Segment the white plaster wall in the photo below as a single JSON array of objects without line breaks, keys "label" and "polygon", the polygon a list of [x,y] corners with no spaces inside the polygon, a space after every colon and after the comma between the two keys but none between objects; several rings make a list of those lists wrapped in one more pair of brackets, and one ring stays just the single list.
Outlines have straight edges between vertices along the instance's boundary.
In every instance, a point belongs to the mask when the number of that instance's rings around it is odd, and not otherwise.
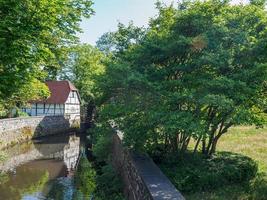
[{"label": "white plaster wall", "polygon": [[30,104],[32,105],[28,108],[25,108],[21,110],[27,113],[31,116],[47,116],[60,115],[64,115],[64,104],[45,104],[45,105],[42,103],[37,104],[37,106],[34,102],[34,104]]},{"label": "white plaster wall", "polygon": [[71,91],[73,92],[70,92],[69,96],[65,104],[65,115],[68,116],[71,121],[80,121],[80,103],[78,95],[76,91]]}]

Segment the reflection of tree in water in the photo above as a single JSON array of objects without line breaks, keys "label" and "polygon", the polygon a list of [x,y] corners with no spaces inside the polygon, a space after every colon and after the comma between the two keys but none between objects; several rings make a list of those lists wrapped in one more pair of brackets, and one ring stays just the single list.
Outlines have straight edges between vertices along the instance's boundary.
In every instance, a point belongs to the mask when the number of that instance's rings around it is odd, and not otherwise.
[{"label": "reflection of tree in water", "polygon": [[75,135],[68,135],[65,137],[58,137],[44,138],[44,139],[15,146],[7,151],[10,158],[3,164],[1,169],[8,169],[12,171],[2,178],[0,176],[0,200],[18,200],[27,198],[36,199],[61,200],[71,200],[88,199],[94,190],[95,186],[94,172],[91,167],[86,157],[82,157],[74,178],[65,177],[68,171],[73,170],[77,163],[79,157],[80,147],[80,138]]},{"label": "reflection of tree in water", "polygon": [[[80,200],[89,199],[85,197],[89,197],[88,195],[84,195],[80,190],[76,189],[75,188],[71,179],[67,180],[69,181],[65,180],[62,181],[58,180],[54,182],[52,187],[47,196],[46,195],[47,200]],[[67,182],[71,182],[72,183],[67,183]],[[66,177],[65,179],[67,179]],[[70,185],[67,185],[68,184]]]},{"label": "reflection of tree in water", "polygon": [[49,176],[47,171],[45,170],[34,170],[24,167],[26,168],[22,167],[18,169],[17,173],[19,173],[19,176],[7,175],[5,176],[8,177],[3,184],[3,182],[0,183],[1,199],[10,200],[18,200],[22,199],[22,196],[27,194],[28,195],[34,194],[42,189],[48,180]]},{"label": "reflection of tree in water", "polygon": [[50,200],[68,200],[72,199],[73,189],[72,184],[73,186],[72,179],[70,178],[66,178],[62,177],[57,179],[52,182],[51,187],[48,194],[47,195],[47,199]]},{"label": "reflection of tree in water", "polygon": [[85,155],[83,155],[80,160],[77,170],[74,177],[74,182],[77,189],[82,192],[85,196],[89,196],[93,194],[93,193],[96,188],[96,173],[94,169],[92,167]]},{"label": "reflection of tree in water", "polygon": [[74,135],[64,135],[42,138],[33,142],[33,141],[13,146],[13,147],[5,149],[4,152],[8,158],[4,162],[0,162],[0,171],[7,172],[5,171],[13,170],[17,167],[21,165],[35,160],[46,159],[50,159],[61,160],[65,163],[68,170],[70,170],[75,167],[77,160],[79,156],[80,138],[73,134]]},{"label": "reflection of tree in water", "polygon": [[96,186],[95,181],[95,171],[92,169],[90,164],[86,157],[82,156],[77,170],[73,179],[65,177],[59,178],[52,183],[50,190],[47,196],[47,200],[80,200],[87,199],[91,196],[94,191]]},{"label": "reflection of tree in water", "polygon": [[5,173],[0,172],[0,185],[2,184],[6,184],[4,183],[8,182],[9,178],[7,174]]},{"label": "reflection of tree in water", "polygon": [[47,196],[46,195],[47,200],[80,200],[89,199],[84,197],[86,197],[83,192],[77,189],[74,184],[73,179],[69,178],[60,178],[54,181],[53,182],[52,187],[51,187],[49,192]]}]

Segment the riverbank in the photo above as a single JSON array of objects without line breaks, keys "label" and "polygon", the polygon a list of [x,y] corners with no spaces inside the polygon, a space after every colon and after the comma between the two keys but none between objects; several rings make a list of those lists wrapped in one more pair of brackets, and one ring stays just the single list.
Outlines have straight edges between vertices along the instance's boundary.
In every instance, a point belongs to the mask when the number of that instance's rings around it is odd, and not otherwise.
[{"label": "riverbank", "polygon": [[80,125],[80,122],[74,121],[64,116],[38,116],[34,117],[20,117],[16,118],[0,119],[0,149],[10,146],[28,141],[32,139],[40,137],[44,137],[52,135],[56,135],[69,132],[76,132]]}]

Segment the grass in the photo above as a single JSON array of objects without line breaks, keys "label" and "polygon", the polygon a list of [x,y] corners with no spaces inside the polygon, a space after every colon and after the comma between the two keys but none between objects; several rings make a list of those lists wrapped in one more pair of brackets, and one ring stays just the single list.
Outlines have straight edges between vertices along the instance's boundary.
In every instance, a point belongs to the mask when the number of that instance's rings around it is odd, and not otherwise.
[{"label": "grass", "polygon": [[201,200],[267,200],[267,128],[261,129],[256,129],[255,127],[247,126],[239,126],[231,128],[227,134],[221,138],[218,144],[218,151],[225,151],[237,153],[247,156],[251,158],[257,162],[259,167],[259,175],[253,180],[246,184],[235,184],[226,186],[215,190],[202,192],[197,192],[193,194],[185,194],[186,200],[192,200],[196,199]]},{"label": "grass", "polygon": [[194,192],[203,191],[212,191],[218,188],[224,187],[226,185],[230,185],[248,182],[254,178],[257,173],[257,165],[251,158],[237,154],[229,152],[224,152],[218,153],[211,158],[207,158],[200,154],[193,155],[191,152],[185,154],[182,156],[176,156],[176,159],[169,157],[163,162],[159,164],[164,173],[165,173],[180,191],[185,194],[190,194]]},{"label": "grass", "polygon": [[267,172],[267,129],[266,127],[262,129],[256,129],[255,127],[241,126],[237,127],[233,127],[226,135],[222,137],[218,144],[218,150],[221,151],[229,151],[242,154],[252,158],[253,159],[258,163],[260,172]]}]

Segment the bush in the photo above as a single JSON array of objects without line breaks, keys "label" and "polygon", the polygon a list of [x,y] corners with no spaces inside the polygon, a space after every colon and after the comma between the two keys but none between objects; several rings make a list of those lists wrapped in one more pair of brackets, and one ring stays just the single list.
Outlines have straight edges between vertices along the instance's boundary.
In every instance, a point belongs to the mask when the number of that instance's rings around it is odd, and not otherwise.
[{"label": "bush", "polygon": [[94,200],[124,200],[122,189],[122,183],[118,175],[111,164],[111,159],[112,137],[113,131],[109,124],[103,125],[97,124],[99,125],[90,130],[91,139],[93,143],[93,154],[95,158],[93,165],[97,173],[96,178],[96,184],[97,186],[96,191],[94,194]]},{"label": "bush", "polygon": [[93,154],[96,158],[98,162],[106,161],[106,163],[109,159],[110,154],[111,150],[112,141],[110,136],[103,136],[99,137],[96,143],[93,147]]},{"label": "bush", "polygon": [[258,166],[253,160],[248,157],[237,154],[224,152],[222,153],[218,153],[213,157],[208,159],[200,155],[186,154],[182,157],[176,157],[176,160],[170,158],[161,163],[160,166],[164,172],[171,180],[178,189],[183,192],[189,192],[206,191],[231,184],[238,183],[247,183],[251,180],[256,176],[258,170]]},{"label": "bush", "polygon": [[25,112],[24,112],[19,109],[17,109],[15,116],[16,117],[28,117],[29,115]]},{"label": "bush", "polygon": [[249,191],[250,196],[249,199],[254,200],[266,200],[267,196],[267,175],[263,173],[262,174],[258,174],[257,176],[251,183]]},{"label": "bush", "polygon": [[79,163],[77,170],[74,177],[74,183],[78,189],[78,190],[82,192],[83,195],[88,196],[92,194],[95,191],[96,187],[96,173],[94,169],[92,167],[88,160],[85,156],[82,156]]},{"label": "bush", "polygon": [[117,174],[112,166],[113,165],[108,164],[104,166],[103,166],[101,170],[102,174],[101,173],[98,177],[97,175],[97,181],[98,189],[96,193],[97,199],[102,200],[120,200],[124,199],[124,198],[122,194],[122,184],[119,178],[118,179],[118,174]]}]

